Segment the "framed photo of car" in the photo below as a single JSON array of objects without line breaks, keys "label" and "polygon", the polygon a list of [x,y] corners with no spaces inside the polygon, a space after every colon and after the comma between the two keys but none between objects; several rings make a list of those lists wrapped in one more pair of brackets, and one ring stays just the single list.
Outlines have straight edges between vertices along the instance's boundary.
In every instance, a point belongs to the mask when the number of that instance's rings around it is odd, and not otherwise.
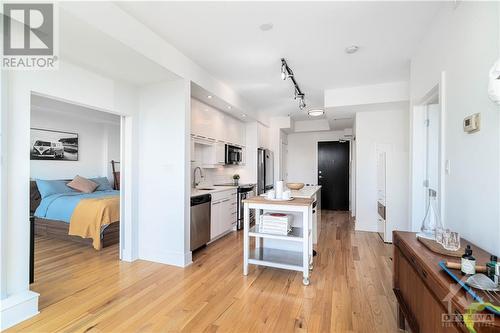
[{"label": "framed photo of car", "polygon": [[73,161],[78,161],[78,134],[74,133],[59,131],[36,128],[31,128],[31,141],[30,160],[50,160]]}]

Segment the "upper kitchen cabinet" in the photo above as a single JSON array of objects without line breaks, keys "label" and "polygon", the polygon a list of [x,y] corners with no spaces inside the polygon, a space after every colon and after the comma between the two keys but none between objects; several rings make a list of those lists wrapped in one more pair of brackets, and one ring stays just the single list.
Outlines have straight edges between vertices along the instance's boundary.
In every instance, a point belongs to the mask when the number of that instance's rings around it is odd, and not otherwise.
[{"label": "upper kitchen cabinet", "polygon": [[269,128],[259,123],[257,124],[258,142],[258,146],[259,148],[263,148],[270,149],[270,147]]},{"label": "upper kitchen cabinet", "polygon": [[233,143],[240,145],[245,145],[245,127],[243,123],[236,119],[230,116],[225,115],[224,120],[224,130],[221,132],[225,134],[225,139],[222,140]]},{"label": "upper kitchen cabinet", "polygon": [[191,133],[202,137],[244,146],[245,144],[245,127],[243,123],[235,118],[195,99],[192,99],[191,104]]}]

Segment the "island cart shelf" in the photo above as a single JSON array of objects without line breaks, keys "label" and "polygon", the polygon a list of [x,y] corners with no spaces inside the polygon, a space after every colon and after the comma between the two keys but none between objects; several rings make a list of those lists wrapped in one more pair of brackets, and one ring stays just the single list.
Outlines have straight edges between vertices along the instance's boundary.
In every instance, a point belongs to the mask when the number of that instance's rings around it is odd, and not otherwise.
[{"label": "island cart shelf", "polygon": [[[243,201],[244,205],[244,255],[243,274],[248,276],[248,268],[249,264],[292,270],[303,272],[303,284],[308,286],[310,282],[309,277],[313,259],[312,250],[312,230],[311,228],[313,199],[305,198],[295,198],[289,201],[270,201],[262,197],[253,197]],[[293,227],[291,231],[288,235],[283,235],[259,232],[260,213],[261,209],[270,212],[278,212],[285,213],[289,212],[302,213],[302,223],[300,227]],[[264,242],[262,240],[267,238],[293,242],[302,244],[301,248],[302,252],[268,248],[261,246]],[[249,223],[250,213],[250,209],[255,209],[256,225],[250,228]],[[255,247],[250,249],[250,237],[255,238]]]}]

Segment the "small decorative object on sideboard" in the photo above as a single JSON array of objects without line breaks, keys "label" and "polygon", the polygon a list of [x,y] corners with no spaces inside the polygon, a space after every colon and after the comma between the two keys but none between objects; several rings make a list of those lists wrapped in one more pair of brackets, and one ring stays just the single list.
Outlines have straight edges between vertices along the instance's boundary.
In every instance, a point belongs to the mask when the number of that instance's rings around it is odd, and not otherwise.
[{"label": "small decorative object on sideboard", "polygon": [[[417,237],[431,239],[435,241],[437,237],[438,242],[440,242],[442,237],[441,233],[443,228],[441,222],[437,204],[437,192],[432,189],[428,189],[428,197],[429,201],[423,221],[422,220],[421,232],[417,234]],[[436,231],[438,231],[437,234],[438,234],[436,238]]]},{"label": "small decorative object on sideboard", "polygon": [[233,178],[233,185],[237,186],[239,182],[240,177],[239,174],[234,174],[232,178]]},{"label": "small decorative object on sideboard", "polygon": [[487,270],[486,275],[494,282],[498,285],[498,276],[496,276],[497,257],[495,255],[491,255],[490,260],[491,261],[486,264]]},{"label": "small decorative object on sideboard", "polygon": [[476,260],[472,253],[473,252],[470,246],[471,245],[467,245],[465,252],[461,259],[461,271],[463,275],[470,274],[474,274],[476,273],[475,268],[476,264]]}]

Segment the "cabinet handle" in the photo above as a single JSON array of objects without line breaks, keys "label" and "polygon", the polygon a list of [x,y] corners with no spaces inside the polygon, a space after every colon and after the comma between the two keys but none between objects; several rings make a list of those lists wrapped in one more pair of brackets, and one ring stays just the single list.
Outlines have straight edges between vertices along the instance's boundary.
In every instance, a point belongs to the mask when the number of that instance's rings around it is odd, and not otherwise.
[{"label": "cabinet handle", "polygon": [[424,278],[427,278],[427,272],[426,271],[422,269],[422,274]]},{"label": "cabinet handle", "polygon": [[226,199],[221,202],[226,202],[232,199]]}]

